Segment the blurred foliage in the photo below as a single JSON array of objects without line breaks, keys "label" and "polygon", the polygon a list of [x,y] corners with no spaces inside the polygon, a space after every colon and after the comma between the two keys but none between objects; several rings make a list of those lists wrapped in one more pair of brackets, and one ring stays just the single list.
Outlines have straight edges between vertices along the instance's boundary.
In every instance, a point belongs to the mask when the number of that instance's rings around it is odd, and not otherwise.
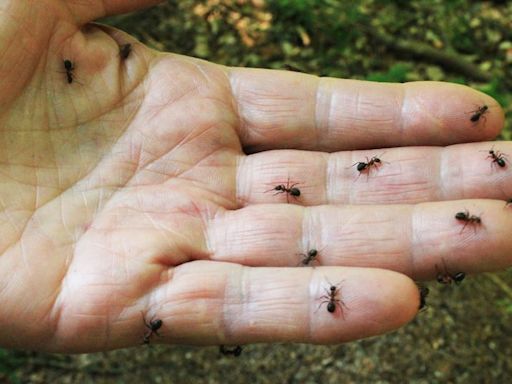
[{"label": "blurred foliage", "polygon": [[312,0],[184,0],[166,2],[157,7],[133,14],[114,17],[102,21],[134,34],[143,42],[156,49],[189,55],[232,66],[245,66],[283,69],[290,66],[315,75],[361,79],[386,82],[400,82],[420,80],[447,81],[470,85],[496,98],[506,110],[508,123],[502,138],[511,139],[510,125],[512,112],[512,2],[501,1],[439,0],[362,0],[358,1]]}]

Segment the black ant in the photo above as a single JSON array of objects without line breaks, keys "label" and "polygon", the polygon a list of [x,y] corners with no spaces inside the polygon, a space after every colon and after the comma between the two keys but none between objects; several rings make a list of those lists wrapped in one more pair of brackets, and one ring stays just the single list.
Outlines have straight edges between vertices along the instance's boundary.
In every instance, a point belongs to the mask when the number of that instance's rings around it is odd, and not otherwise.
[{"label": "black ant", "polygon": [[243,348],[239,345],[238,345],[232,349],[230,349],[223,345],[220,345],[219,350],[220,353],[227,356],[228,355],[232,355],[236,357],[240,356],[242,352]]},{"label": "black ant", "polygon": [[366,172],[369,177],[370,169],[373,167],[377,169],[381,166],[383,162],[379,157],[375,156],[371,157],[373,158],[368,159],[368,157],[366,157],[366,162],[357,162],[352,165],[353,166],[351,167],[356,166],[357,171],[359,171],[359,175],[364,172]]},{"label": "black ant", "polygon": [[325,289],[326,294],[322,295],[319,299],[323,299],[317,309],[317,312],[323,304],[327,304],[327,311],[330,313],[334,313],[339,305],[341,315],[345,320],[344,314],[343,307],[347,308],[346,307],[345,303],[340,299],[337,298],[338,293],[340,293],[340,289],[338,287],[340,283],[336,287],[329,282],[330,286],[329,290]]},{"label": "black ant", "polygon": [[304,71],[298,68],[297,67],[290,64],[285,63],[283,66],[285,70],[296,72],[304,73]]},{"label": "black ant", "polygon": [[132,45],[129,43],[125,44],[124,44],[119,47],[120,49],[120,55],[121,59],[126,60],[129,56],[132,51]]},{"label": "black ant", "polygon": [[429,293],[430,292],[428,287],[421,286],[419,287],[420,299],[419,310],[421,310],[427,307],[426,299]]},{"label": "black ant", "polygon": [[308,251],[307,254],[301,253],[302,254],[298,254],[303,257],[302,261],[299,264],[299,265],[306,266],[315,261],[318,254],[318,252],[316,249],[312,249]]},{"label": "black ant", "polygon": [[153,318],[147,323],[143,313],[142,312],[143,321],[144,325],[150,330],[147,332],[145,332],[143,339],[143,344],[148,344],[150,343],[150,339],[153,334],[155,334],[159,337],[158,331],[162,326],[163,325],[163,321],[159,319],[154,320]]},{"label": "black ant", "polygon": [[436,266],[435,264],[436,272],[436,278],[437,282],[441,284],[448,285],[452,284],[453,282],[457,285],[459,285],[464,279],[466,275],[464,272],[458,272],[454,274],[450,273],[447,269],[444,259],[442,259],[443,263],[443,271],[440,271],[436,263]]},{"label": "black ant", "polygon": [[[480,217],[475,215],[470,215],[469,211],[465,210],[467,211],[456,213],[455,218],[460,221],[464,221],[464,225],[460,232],[461,234],[465,228],[468,224],[471,224],[475,226],[478,225],[482,224],[482,221]],[[476,227],[475,230],[476,232]]]},{"label": "black ant", "polygon": [[73,82],[74,78],[73,76],[74,76],[73,72],[75,69],[75,67],[72,61],[65,59],[63,62],[68,84],[70,84]]},{"label": "black ant", "polygon": [[293,196],[296,200],[301,194],[300,188],[294,187],[300,183],[295,183],[290,185],[290,183],[289,178],[286,185],[282,184],[280,184],[269,190],[265,192],[276,191],[278,192],[274,193],[274,195],[276,195],[282,193],[286,193],[286,198],[288,204],[289,202],[289,195]]},{"label": "black ant", "polygon": [[491,165],[496,164],[500,167],[506,167],[507,157],[507,155],[502,153],[499,151],[494,151],[494,149],[492,149],[488,151],[489,156],[488,154],[487,158],[492,160]]},{"label": "black ant", "polygon": [[484,115],[490,111],[488,111],[489,107],[486,105],[484,105],[475,110],[470,112],[472,114],[470,118],[470,121],[474,123],[478,122],[482,116],[483,117],[485,118]]},{"label": "black ant", "polygon": [[505,207],[507,207],[512,206],[512,198],[511,198],[507,200],[506,203]]}]

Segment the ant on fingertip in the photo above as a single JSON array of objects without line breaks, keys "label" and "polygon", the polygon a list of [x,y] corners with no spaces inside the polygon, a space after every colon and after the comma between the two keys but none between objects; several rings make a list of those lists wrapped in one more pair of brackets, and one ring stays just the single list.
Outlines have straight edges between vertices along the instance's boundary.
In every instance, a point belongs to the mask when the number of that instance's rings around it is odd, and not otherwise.
[{"label": "ant on fingertip", "polygon": [[284,64],[283,65],[284,69],[288,71],[304,73],[304,71],[293,65],[286,63]]},{"label": "ant on fingertip", "polygon": [[289,202],[289,196],[291,196],[296,200],[301,194],[301,193],[300,189],[295,186],[299,184],[300,183],[296,183],[290,184],[290,183],[289,177],[286,185],[282,184],[279,184],[272,188],[272,189],[265,191],[265,193],[273,191],[277,191],[273,194],[275,195],[283,193],[286,193],[286,200],[288,204]]},{"label": "ant on fingertip", "polygon": [[458,285],[465,279],[466,275],[464,272],[450,273],[448,270],[444,259],[442,259],[443,265],[443,270],[440,270],[436,263],[435,265],[436,273],[436,278],[437,282],[441,284],[448,285],[454,283]]},{"label": "ant on fingertip", "polygon": [[455,218],[456,219],[465,223],[460,232],[461,233],[462,233],[466,227],[466,226],[470,224],[473,225],[475,231],[476,233],[476,226],[481,225],[482,223],[481,217],[475,215],[471,215],[468,210],[464,210],[466,211],[456,213]]},{"label": "ant on fingertip", "polygon": [[228,348],[224,345],[220,345],[219,348],[219,352],[222,354],[226,356],[228,355],[232,355],[236,357],[240,356],[243,350],[241,346],[239,345],[231,349]]},{"label": "ant on fingertip", "polygon": [[474,123],[478,123],[481,118],[485,119],[485,117],[484,115],[489,112],[489,108],[487,105],[483,105],[483,106],[477,108],[476,110],[470,112],[468,112],[472,114],[470,118],[470,121]]},{"label": "ant on fingertip", "polygon": [[344,312],[343,308],[346,308],[346,306],[342,299],[338,298],[338,296],[341,292],[340,283],[336,285],[329,284],[329,289],[324,287],[325,294],[320,297],[321,301],[315,313],[320,309],[323,304],[327,304],[326,310],[330,313],[335,313],[337,307],[340,309],[340,313],[343,319],[345,319]]},{"label": "ant on fingertip", "polygon": [[502,168],[506,167],[508,155],[504,154],[500,151],[495,151],[493,146],[490,150],[486,151],[480,151],[483,152],[488,152],[488,156],[485,158],[490,159],[491,159],[491,167],[495,165],[496,165]]},{"label": "ant on fingertip", "polygon": [[511,198],[507,200],[505,206],[506,207],[512,207],[512,198]]},{"label": "ant on fingertip", "polygon": [[153,317],[148,323],[145,318],[143,313],[141,312],[142,314],[143,322],[145,326],[150,330],[146,332],[145,333],[143,339],[143,344],[149,344],[152,335],[155,334],[160,337],[160,335],[158,331],[162,326],[163,325],[163,321],[159,319],[156,319],[156,321]]}]

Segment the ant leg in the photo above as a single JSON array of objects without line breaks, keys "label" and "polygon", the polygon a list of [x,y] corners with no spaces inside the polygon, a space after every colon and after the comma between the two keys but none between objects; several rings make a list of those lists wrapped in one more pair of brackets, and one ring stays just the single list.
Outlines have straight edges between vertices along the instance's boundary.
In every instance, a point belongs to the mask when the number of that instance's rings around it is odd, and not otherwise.
[{"label": "ant leg", "polygon": [[467,220],[459,233],[460,235],[462,233],[468,224],[468,222]]},{"label": "ant leg", "polygon": [[325,300],[321,302],[317,308],[314,313],[317,313],[319,309],[320,309],[323,304],[329,303],[329,300]]},{"label": "ant leg", "polygon": [[339,305],[340,311],[340,313],[343,319],[345,320],[344,312],[343,310],[343,306],[345,306],[344,302],[340,299],[336,299],[335,302]]},{"label": "ant leg", "polygon": [[446,262],[444,258],[442,258],[443,268],[445,273],[449,272],[448,271],[446,264]]},{"label": "ant leg", "polygon": [[144,315],[143,311],[141,311],[141,313],[144,325],[149,329],[151,329],[151,327],[147,322]]}]

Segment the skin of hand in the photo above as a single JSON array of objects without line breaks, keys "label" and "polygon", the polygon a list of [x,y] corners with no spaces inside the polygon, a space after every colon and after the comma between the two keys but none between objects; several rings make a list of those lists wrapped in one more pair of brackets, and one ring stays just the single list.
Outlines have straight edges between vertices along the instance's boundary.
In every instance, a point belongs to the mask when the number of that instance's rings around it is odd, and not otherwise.
[{"label": "skin of hand", "polygon": [[[153,0],[3,0],[0,9],[0,346],[69,353],[108,350],[141,344],[149,331],[144,322],[162,320],[158,333],[149,336],[150,342],[208,345],[274,342],[338,343],[391,331],[411,320],[418,312],[419,292],[412,279],[432,279],[441,264],[452,272],[474,273],[511,266],[512,211],[499,200],[512,196],[509,167],[497,168],[486,156],[493,143],[481,142],[494,138],[503,126],[503,111],[493,99],[467,87],[444,83],[381,84],[319,77],[283,71],[229,68],[188,57],[152,51],[121,31],[89,22],[98,18],[156,4]],[[453,215],[465,210],[482,217],[482,223],[464,226]],[[383,163],[360,174],[354,164],[378,156]],[[291,183],[301,190],[299,197],[276,192],[274,186]],[[314,268],[297,266],[312,248],[318,249]],[[336,286],[336,312],[326,311],[330,285]],[[490,111],[477,122],[469,121],[473,111],[486,104]],[[119,47],[130,42],[134,48],[126,59],[119,54]],[[512,153],[511,143],[496,143],[495,150]],[[66,70],[65,59],[74,65]]]}]

